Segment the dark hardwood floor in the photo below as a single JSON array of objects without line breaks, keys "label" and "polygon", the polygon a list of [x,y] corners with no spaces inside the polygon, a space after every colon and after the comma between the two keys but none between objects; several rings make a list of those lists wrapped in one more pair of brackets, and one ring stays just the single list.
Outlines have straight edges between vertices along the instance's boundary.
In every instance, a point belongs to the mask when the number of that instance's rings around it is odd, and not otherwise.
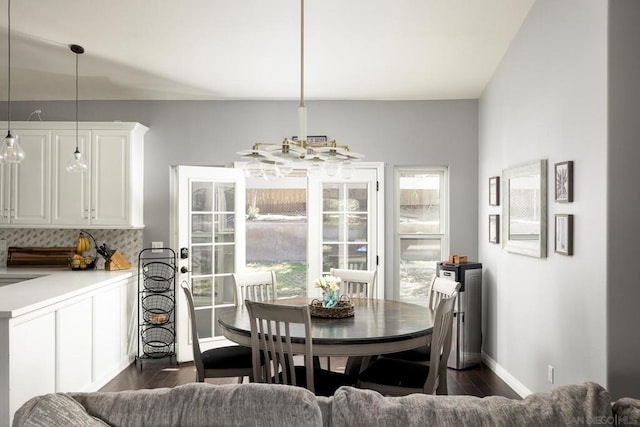
[{"label": "dark hardwood floor", "polygon": [[[195,371],[192,363],[184,363],[177,366],[165,360],[144,360],[142,369],[135,364],[131,365],[101,389],[100,391],[115,391],[170,387],[195,382]],[[481,365],[463,370],[448,369],[448,386],[450,395],[471,395],[481,397],[495,395],[504,396],[509,398],[520,399],[519,395],[514,391],[485,365]],[[343,370],[346,358],[331,358],[332,369]],[[207,382],[215,384],[228,384],[238,382],[233,378],[225,378],[223,379],[208,379]]]}]

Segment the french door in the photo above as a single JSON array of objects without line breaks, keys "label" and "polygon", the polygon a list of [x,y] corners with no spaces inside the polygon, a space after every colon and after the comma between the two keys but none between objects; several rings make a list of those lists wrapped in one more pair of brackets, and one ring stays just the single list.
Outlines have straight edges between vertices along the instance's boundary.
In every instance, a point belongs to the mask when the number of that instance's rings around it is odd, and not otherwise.
[{"label": "french door", "polygon": [[[378,270],[378,281],[382,280],[384,276],[381,259],[384,232],[383,221],[383,199],[381,194],[383,169],[382,165],[356,168],[350,179],[339,179],[313,176],[309,177],[308,190],[309,239],[308,250],[309,269],[308,296],[319,296],[320,291],[314,288],[314,280],[329,272],[331,268],[362,270]],[[384,298],[384,286],[378,286],[378,298]]]},{"label": "french door", "polygon": [[[177,316],[177,361],[193,360],[187,306],[179,286],[184,280],[190,285],[194,298],[200,344],[203,350],[230,344],[222,336],[216,320],[216,309],[234,304],[232,272],[244,270],[246,259],[245,194],[246,186],[243,169],[185,166],[172,167],[171,223],[171,246],[179,256],[178,265]],[[307,211],[308,219],[306,288],[308,296],[319,296],[319,290],[314,288],[315,279],[329,272],[330,268],[346,268],[366,270],[378,270],[378,280],[382,281],[384,276],[382,256],[384,244],[383,203],[382,193],[384,172],[383,164],[361,165],[350,179],[332,179],[312,175],[307,182]],[[384,298],[384,286],[379,284],[377,297]]]},{"label": "french door", "polygon": [[192,361],[190,325],[186,301],[179,285],[183,282],[189,283],[194,297],[196,320],[202,351],[229,344],[222,336],[217,323],[216,309],[234,304],[234,286],[231,274],[241,269],[245,263],[245,185],[243,171],[238,169],[189,166],[173,166],[171,173],[171,207],[171,246],[179,256],[178,263],[176,299],[177,311],[177,361]]}]

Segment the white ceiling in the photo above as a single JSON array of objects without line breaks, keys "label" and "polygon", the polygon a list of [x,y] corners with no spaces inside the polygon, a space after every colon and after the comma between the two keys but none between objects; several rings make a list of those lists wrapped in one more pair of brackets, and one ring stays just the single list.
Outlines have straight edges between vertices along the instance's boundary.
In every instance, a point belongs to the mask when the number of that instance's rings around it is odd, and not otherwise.
[{"label": "white ceiling", "polygon": [[[58,100],[75,98],[75,56],[67,47],[73,43],[83,45],[86,53],[80,56],[80,99],[257,100],[291,100],[300,98],[300,0],[13,0],[11,4],[12,100]],[[498,65],[534,0],[305,0],[305,100],[409,100],[478,98]],[[0,75],[1,100],[7,98],[7,4],[4,0],[0,20]]]}]

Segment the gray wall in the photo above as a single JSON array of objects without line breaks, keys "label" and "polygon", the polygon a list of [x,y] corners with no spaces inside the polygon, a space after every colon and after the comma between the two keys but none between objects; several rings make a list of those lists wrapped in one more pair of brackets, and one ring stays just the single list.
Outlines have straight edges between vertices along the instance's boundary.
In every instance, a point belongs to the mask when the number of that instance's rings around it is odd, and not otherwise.
[{"label": "gray wall", "polygon": [[[477,179],[478,173],[477,120],[477,100],[394,102],[307,101],[309,135],[326,135],[350,146],[352,150],[366,155],[365,161],[385,162],[386,166],[386,201],[393,201],[393,166],[433,165],[450,167],[451,251],[477,259],[478,234],[477,223]],[[80,101],[80,121],[139,121],[150,128],[145,138],[145,246],[156,240],[169,242],[169,166],[178,164],[193,165],[224,165],[241,159],[235,154],[238,150],[250,148],[255,141],[278,142],[297,133],[297,102],[273,101]],[[13,120],[25,120],[34,109],[41,109],[44,121],[75,120],[75,102],[14,102],[12,106]],[[393,203],[386,203],[386,283],[387,295],[391,295],[389,284],[395,273],[390,267],[393,260]],[[6,103],[0,106],[0,117],[6,116]]]},{"label": "gray wall", "polygon": [[[520,391],[544,391],[561,384],[594,381],[607,386],[607,309],[606,305],[607,277],[607,204],[607,89],[607,1],[537,0],[480,101],[479,138],[479,231],[480,235],[479,252],[485,267],[484,294],[485,305],[484,350],[488,357],[509,374]],[[489,176],[499,175],[506,167],[544,157],[549,161],[548,258],[542,259],[507,253],[498,245],[487,243],[487,216],[493,213],[503,214],[499,208],[489,207],[486,198]],[[553,202],[553,164],[572,159],[575,165],[574,203],[562,204]],[[568,257],[554,253],[553,236],[553,216],[558,213],[574,214],[574,256]],[[555,367],[555,385],[547,381],[547,365]]]},{"label": "gray wall", "polygon": [[637,164],[640,159],[640,121],[637,116],[640,109],[640,56],[638,52],[640,4],[637,0],[616,0],[610,2],[609,19],[609,131],[607,158],[608,229],[607,244],[607,280],[608,286],[607,315],[608,383],[611,394],[616,397],[629,396],[640,398],[640,340],[638,330],[640,326],[640,310],[637,305],[640,300],[640,282],[634,275],[633,267],[638,261],[638,245],[640,241],[640,200],[638,188],[640,181],[640,169]]}]

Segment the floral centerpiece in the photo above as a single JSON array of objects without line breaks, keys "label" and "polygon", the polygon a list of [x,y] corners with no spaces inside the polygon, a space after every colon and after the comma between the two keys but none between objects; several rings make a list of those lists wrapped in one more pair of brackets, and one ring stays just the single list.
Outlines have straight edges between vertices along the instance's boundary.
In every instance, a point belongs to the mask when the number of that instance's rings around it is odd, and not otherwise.
[{"label": "floral centerpiece", "polygon": [[342,280],[338,277],[327,275],[325,275],[315,281],[315,287],[319,288],[323,291],[323,295],[322,306],[327,308],[336,306],[338,299],[338,294],[339,284]]}]

